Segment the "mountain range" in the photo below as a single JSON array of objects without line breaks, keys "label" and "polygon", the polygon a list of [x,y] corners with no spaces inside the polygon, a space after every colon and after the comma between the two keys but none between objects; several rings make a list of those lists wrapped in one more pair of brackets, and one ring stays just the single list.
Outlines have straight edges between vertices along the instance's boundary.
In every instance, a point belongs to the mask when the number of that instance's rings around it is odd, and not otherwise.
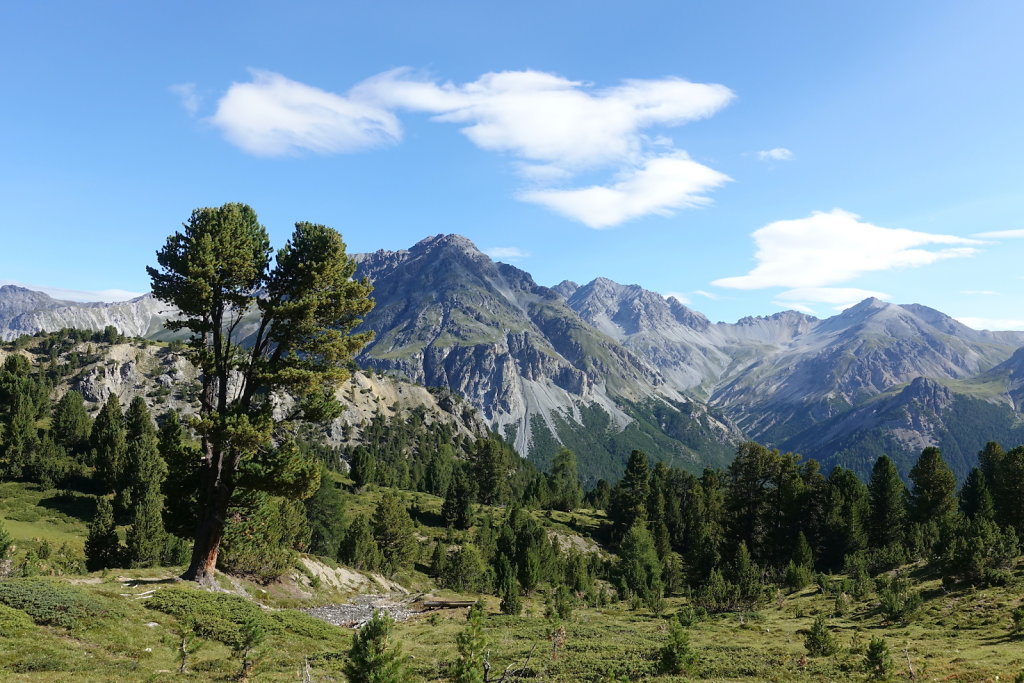
[{"label": "mountain range", "polygon": [[[694,471],[727,463],[740,440],[752,439],[820,460],[827,471],[839,464],[866,475],[878,454],[888,453],[905,474],[924,445],[940,445],[959,477],[964,477],[987,440],[1024,443],[1024,332],[975,331],[938,311],[918,304],[897,305],[870,298],[826,320],[793,311],[742,319],[734,323],[713,322],[678,301],[643,288],[598,278],[583,286],[567,281],[545,288],[520,268],[491,260],[463,236],[437,234],[407,249],[356,255],[358,274],[373,281],[376,305],[362,324],[377,335],[357,359],[358,364],[422,385],[447,387],[475,406],[486,423],[543,467],[563,444],[577,452],[585,479],[616,478],[632,448],[641,448],[654,457]],[[127,336],[163,337],[162,322],[174,312],[148,295],[127,302],[79,304],[18,287],[0,286],[0,338],[70,327],[97,330],[112,325]]]}]

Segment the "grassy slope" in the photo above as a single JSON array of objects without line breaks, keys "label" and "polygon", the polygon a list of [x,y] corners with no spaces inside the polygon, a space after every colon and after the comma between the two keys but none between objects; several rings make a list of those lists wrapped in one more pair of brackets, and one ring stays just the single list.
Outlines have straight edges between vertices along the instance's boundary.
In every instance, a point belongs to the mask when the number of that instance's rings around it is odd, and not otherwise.
[{"label": "grassy slope", "polygon": [[[1023,567],[1018,566],[1018,587],[943,592],[937,579],[923,583],[927,601],[921,615],[909,625],[883,625],[875,597],[855,605],[847,616],[829,620],[843,648],[838,656],[823,658],[806,658],[802,634],[817,614],[831,614],[834,601],[813,589],[783,596],[754,615],[716,615],[690,629],[691,644],[701,658],[689,677],[661,677],[656,680],[864,680],[862,651],[872,636],[883,635],[892,649],[899,678],[906,679],[908,656],[919,680],[1009,680],[1024,667],[1024,643],[1007,638],[1010,611],[1022,603]],[[64,579],[109,605],[113,613],[77,630],[40,625],[0,640],[0,680],[50,681],[197,680],[231,680],[239,668],[226,645],[208,641],[195,657],[192,675],[178,676],[171,643],[174,618],[146,608],[141,594],[168,587],[179,569],[121,570]],[[620,602],[603,608],[579,608],[565,625],[565,645],[552,657],[551,624],[545,617],[542,597],[532,597],[521,617],[500,616],[497,598],[488,597],[486,629],[494,671],[521,664],[532,650],[530,667],[541,681],[597,681],[612,673],[635,681],[654,676],[656,651],[667,640],[668,620]],[[255,680],[296,680],[306,658],[310,658],[315,680],[341,680],[342,655],[350,644],[350,631],[328,628],[316,635],[284,629],[271,635],[260,651]],[[464,626],[464,610],[418,615],[395,630],[416,680],[444,680],[445,665],[456,657],[455,636]],[[41,492],[28,485],[0,484],[0,511],[21,539],[71,537],[81,541],[85,526],[76,516],[84,506],[65,506],[70,514],[35,505],[53,498],[56,492]],[[222,585],[243,591],[270,608],[282,608],[345,600],[341,594],[311,590],[300,578],[267,587],[225,578]],[[435,520],[442,501],[428,494],[403,494],[417,510],[423,562],[429,557],[433,539],[444,533]],[[570,515],[556,512],[539,518],[552,529],[563,533],[595,531],[602,520],[585,512]],[[347,516],[370,511],[382,492],[374,489],[347,498]],[[415,590],[428,590],[432,584],[419,566],[398,578]],[[666,614],[672,615],[685,600],[672,598]]]}]

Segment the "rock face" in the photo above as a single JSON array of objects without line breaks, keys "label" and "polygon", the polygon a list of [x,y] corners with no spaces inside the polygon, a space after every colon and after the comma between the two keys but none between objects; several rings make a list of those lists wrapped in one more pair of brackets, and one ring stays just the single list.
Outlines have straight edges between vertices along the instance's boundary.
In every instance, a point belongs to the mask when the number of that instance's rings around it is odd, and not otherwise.
[{"label": "rock face", "polygon": [[[357,360],[364,367],[400,376],[423,386],[443,387],[465,398],[489,427],[510,438],[521,453],[535,455],[542,464],[561,443],[579,450],[581,461],[605,457],[612,472],[633,443],[662,458],[697,469],[705,463],[719,464],[742,437],[786,447],[829,462],[864,457],[866,445],[882,443],[906,453],[953,433],[981,438],[982,431],[1002,429],[1004,408],[1014,420],[1024,402],[1024,332],[976,332],[936,310],[918,305],[895,305],[872,298],[825,320],[792,311],[716,324],[678,301],[642,288],[599,278],[582,285],[565,280],[551,289],[538,285],[526,271],[493,261],[459,235],[435,235],[405,250],[356,255],[360,275],[372,279],[377,304],[363,324],[377,335]],[[0,336],[6,339],[65,326],[97,330],[111,324],[127,335],[161,339],[163,321],[173,313],[149,296],[118,304],[74,304],[16,287],[1,287],[0,292]],[[105,389],[121,392],[132,380],[132,369],[99,367],[83,387],[99,397]],[[972,448],[964,435],[962,449]]]},{"label": "rock face", "polygon": [[[88,411],[94,416],[111,395],[116,395],[124,408],[136,397],[142,397],[157,420],[171,410],[185,417],[196,413],[199,386],[197,371],[183,355],[167,346],[135,340],[117,344],[81,342],[58,358],[57,362],[67,362],[71,353],[85,361],[55,388],[55,399],[72,389],[82,394]],[[359,370],[337,389],[336,396],[344,408],[342,414],[329,424],[317,428],[327,445],[352,446],[361,444],[361,428],[376,415],[400,419],[414,410],[421,414],[425,424],[445,423],[453,426],[456,432],[472,438],[488,436],[488,426],[468,402],[443,390],[431,390],[396,378]],[[38,356],[27,350],[20,352],[37,362],[49,362],[49,355]],[[0,363],[12,352],[0,350]]]},{"label": "rock face", "polygon": [[2,286],[0,290],[0,339],[8,341],[24,335],[30,335],[42,331],[53,331],[64,328],[71,328],[98,331],[112,325],[126,336],[156,338],[167,335],[163,329],[163,322],[173,315],[173,311],[150,295],[144,295],[128,301],[112,303],[81,303],[56,300],[41,292],[37,292],[14,286]]},{"label": "rock face", "polygon": [[376,305],[363,324],[378,334],[358,360],[362,365],[400,374],[426,386],[445,386],[471,400],[494,428],[511,437],[520,453],[529,453],[538,424],[557,436],[565,420],[581,424],[580,407],[599,406],[619,429],[635,420],[624,409],[622,401],[687,401],[655,366],[582,318],[561,296],[574,286],[563,282],[561,293],[536,284],[530,275],[512,266],[491,261],[464,238],[454,235],[437,235],[399,252],[380,251],[358,257],[360,274],[374,282]]}]

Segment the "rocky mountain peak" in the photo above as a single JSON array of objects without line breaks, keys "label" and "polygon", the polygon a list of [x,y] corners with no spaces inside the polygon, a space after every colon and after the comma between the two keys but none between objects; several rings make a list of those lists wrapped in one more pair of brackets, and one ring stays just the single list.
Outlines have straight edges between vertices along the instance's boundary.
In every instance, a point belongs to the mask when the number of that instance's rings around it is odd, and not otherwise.
[{"label": "rocky mountain peak", "polygon": [[550,289],[564,299],[570,298],[580,287],[577,283],[569,280],[564,280]]},{"label": "rocky mountain peak", "polygon": [[438,234],[423,239],[416,243],[409,251],[412,252],[427,252],[439,250],[455,250],[473,256],[486,257],[476,246],[472,241],[462,235],[454,234]]}]

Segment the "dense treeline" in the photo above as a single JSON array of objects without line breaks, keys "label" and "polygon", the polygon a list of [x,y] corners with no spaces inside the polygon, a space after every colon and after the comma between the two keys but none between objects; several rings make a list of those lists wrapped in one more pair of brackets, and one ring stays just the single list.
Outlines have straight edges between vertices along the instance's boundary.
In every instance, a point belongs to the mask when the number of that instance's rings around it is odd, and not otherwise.
[{"label": "dense treeline", "polygon": [[949,582],[996,584],[1009,580],[1008,568],[1020,553],[1019,539],[1024,531],[1024,446],[1007,452],[992,442],[979,455],[979,463],[958,493],[954,475],[936,448],[925,448],[910,473],[910,488],[906,488],[890,458],[883,456],[876,461],[868,484],[839,466],[826,477],[813,460],[801,464],[797,455],[780,453],[755,443],[742,443],[732,464],[724,471],[707,470],[699,477],[659,464],[651,469],[646,454],[634,451],[622,481],[612,489],[600,485],[588,498],[593,505],[608,509],[623,564],[640,558],[650,567],[642,581],[627,581],[625,588],[642,593],[651,601],[664,592],[690,591],[708,609],[750,608],[769,597],[766,588],[775,584],[801,588],[810,583],[815,572],[843,571],[854,577],[875,574],[923,559]]}]

